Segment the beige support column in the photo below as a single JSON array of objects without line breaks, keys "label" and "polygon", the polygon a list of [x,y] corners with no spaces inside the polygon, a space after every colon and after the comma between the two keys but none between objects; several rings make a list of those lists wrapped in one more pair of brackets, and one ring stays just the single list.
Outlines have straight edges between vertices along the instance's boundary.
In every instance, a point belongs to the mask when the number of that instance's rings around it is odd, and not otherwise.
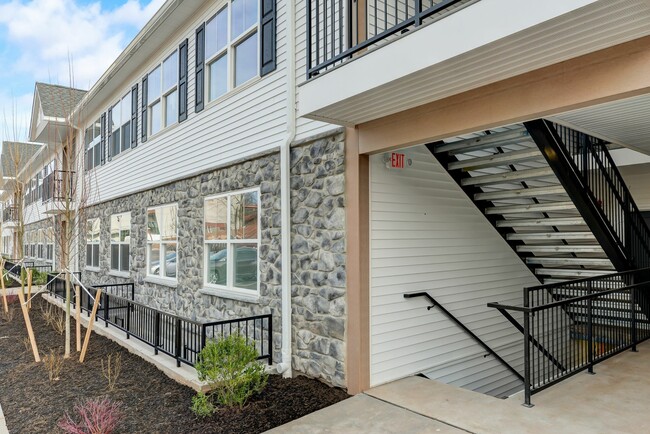
[{"label": "beige support column", "polygon": [[346,380],[349,393],[356,394],[369,388],[370,379],[369,314],[369,159],[367,155],[360,155],[357,130],[349,127],[346,131],[345,153],[346,177],[346,223],[347,257],[346,267],[347,281],[347,308],[348,312],[346,336]]}]

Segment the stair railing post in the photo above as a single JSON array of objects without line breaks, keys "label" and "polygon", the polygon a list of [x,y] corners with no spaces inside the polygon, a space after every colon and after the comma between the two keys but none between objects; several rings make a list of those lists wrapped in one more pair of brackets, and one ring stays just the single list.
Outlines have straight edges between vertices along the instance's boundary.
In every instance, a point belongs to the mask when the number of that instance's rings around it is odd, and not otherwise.
[{"label": "stair railing post", "polygon": [[[637,353],[637,332],[636,309],[636,288],[632,287],[630,290],[630,305],[631,325],[631,329],[632,351]],[[632,274],[630,280],[630,285],[634,285],[634,274]]]},{"label": "stair railing post", "polygon": [[[587,321],[588,349],[588,363],[589,365],[588,372],[593,375],[593,362],[594,358],[593,351],[593,328],[592,305],[592,298],[590,297],[587,300]],[[589,297],[592,293],[592,282],[588,280],[587,285],[587,290]]]},{"label": "stair railing post", "polygon": [[[524,311],[524,334],[523,332],[524,353],[524,407],[532,407],[531,398],[531,357],[529,341],[530,329],[530,312],[527,310]],[[529,293],[527,288],[524,288],[524,307],[529,308]]]},{"label": "stair railing post", "polygon": [[130,301],[127,301],[127,305],[126,324],[126,339],[130,339],[130,330],[131,314],[131,310],[132,306]]}]

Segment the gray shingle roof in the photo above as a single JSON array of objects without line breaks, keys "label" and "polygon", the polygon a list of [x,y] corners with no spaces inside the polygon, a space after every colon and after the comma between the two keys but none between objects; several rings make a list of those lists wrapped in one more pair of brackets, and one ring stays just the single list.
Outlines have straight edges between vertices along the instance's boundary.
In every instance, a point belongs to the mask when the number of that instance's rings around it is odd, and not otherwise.
[{"label": "gray shingle roof", "polygon": [[44,116],[53,117],[64,118],[70,115],[74,109],[86,93],[86,91],[58,85],[54,85],[38,82],[36,82],[36,89],[39,95],[40,101]]},{"label": "gray shingle roof", "polygon": [[15,177],[16,171],[20,171],[27,163],[31,159],[33,155],[41,149],[43,145],[39,144],[7,141],[2,141],[2,151],[0,155],[0,167],[3,177]]}]

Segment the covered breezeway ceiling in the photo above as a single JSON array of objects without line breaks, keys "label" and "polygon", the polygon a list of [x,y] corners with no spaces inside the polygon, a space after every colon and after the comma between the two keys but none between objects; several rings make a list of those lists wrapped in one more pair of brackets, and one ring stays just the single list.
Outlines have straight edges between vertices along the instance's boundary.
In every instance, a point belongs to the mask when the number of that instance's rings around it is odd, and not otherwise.
[{"label": "covered breezeway ceiling", "polygon": [[551,118],[555,121],[602,138],[612,142],[650,155],[650,94],[643,95],[598,105],[563,113]]}]

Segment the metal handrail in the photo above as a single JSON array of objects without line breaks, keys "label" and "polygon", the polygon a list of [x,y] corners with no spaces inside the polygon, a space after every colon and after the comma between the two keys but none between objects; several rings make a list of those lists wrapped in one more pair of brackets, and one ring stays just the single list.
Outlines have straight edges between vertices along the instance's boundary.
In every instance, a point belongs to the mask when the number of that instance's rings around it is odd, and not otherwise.
[{"label": "metal handrail", "polygon": [[503,365],[522,381],[524,381],[524,377],[481,339],[461,322],[434,298],[427,292],[419,292],[415,293],[406,293],[402,296],[407,299],[418,297],[423,297],[428,299],[433,305],[427,307],[427,311],[437,307],[449,318],[490,354],[493,356]]},{"label": "metal handrail", "polygon": [[[497,309],[504,315],[511,311],[523,313],[523,326],[516,327],[524,334],[524,405],[531,406],[532,395],[584,370],[592,372],[595,365],[630,348],[634,351],[639,343],[650,338],[650,325],[648,293],[650,289],[650,268],[639,269],[565,282],[524,288],[523,293],[523,305],[510,305],[498,303],[488,303],[488,307]],[[552,355],[540,346],[540,342],[548,342],[556,353]],[[585,342],[586,348],[579,347],[574,340]],[[540,355],[531,351],[533,346],[540,350]],[[552,364],[544,363],[541,355],[548,359]],[[598,352],[593,344],[601,345]],[[558,300],[558,295],[564,299]]]}]

